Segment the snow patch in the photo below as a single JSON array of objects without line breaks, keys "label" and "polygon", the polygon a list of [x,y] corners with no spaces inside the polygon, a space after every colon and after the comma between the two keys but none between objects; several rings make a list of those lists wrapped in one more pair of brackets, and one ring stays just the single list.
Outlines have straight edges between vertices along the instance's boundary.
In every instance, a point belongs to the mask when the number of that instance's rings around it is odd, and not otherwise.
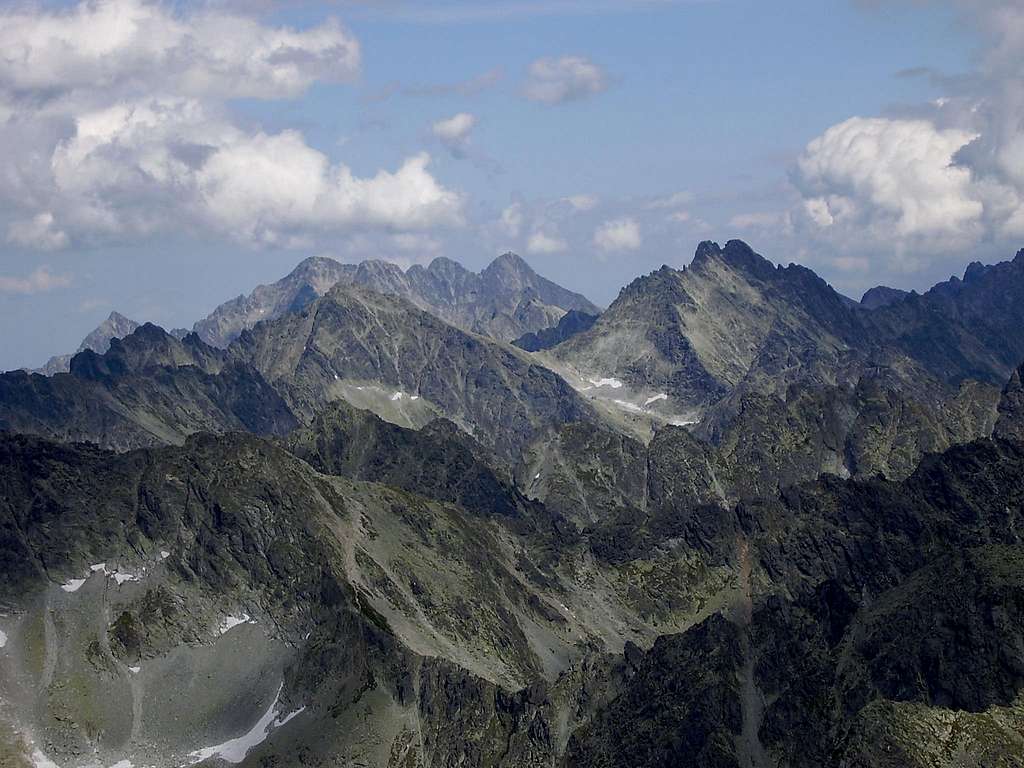
[{"label": "snow patch", "polygon": [[400,391],[394,393],[391,397],[391,401],[398,401],[404,398],[404,393]]},{"label": "snow patch", "polygon": [[249,732],[239,737],[215,746],[197,750],[189,754],[192,765],[216,757],[228,763],[236,764],[242,762],[251,750],[265,741],[272,731],[283,726],[296,716],[305,710],[304,706],[282,718],[279,715],[278,705],[283,683],[279,688],[272,704]]},{"label": "snow patch", "polygon": [[6,634],[0,629],[0,648],[4,648],[6,646],[8,638]]},{"label": "snow patch", "polygon": [[132,674],[137,674],[141,671],[141,667],[139,666],[129,666],[128,669]]},{"label": "snow patch", "polygon": [[240,625],[251,621],[255,623],[247,613],[243,613],[240,617],[228,616],[222,620],[218,628],[218,634],[223,635],[232,629]]},{"label": "snow patch", "polygon": [[116,571],[110,575],[116,582],[118,587],[127,582],[135,582],[140,581],[140,576],[134,574],[118,571]]},{"label": "snow patch", "polygon": [[72,579],[60,586],[62,590],[69,593],[73,593],[79,590],[85,583],[87,579]]},{"label": "snow patch", "polygon": [[671,419],[670,419],[668,423],[673,426],[682,426],[682,427],[694,425],[699,423],[700,419],[689,419],[682,417],[676,417]]},{"label": "snow patch", "polygon": [[414,395],[410,397],[410,400],[415,401],[419,399],[419,397],[418,395]]},{"label": "snow patch", "polygon": [[669,399],[667,393],[660,393],[649,398],[645,401],[644,405],[649,406],[656,402]]},{"label": "snow patch", "polygon": [[619,379],[608,377],[595,379],[592,378],[587,380],[595,387],[601,388],[606,386],[615,389],[623,388],[623,384]]},{"label": "snow patch", "polygon": [[110,766],[109,768],[133,768],[133,765],[130,760],[124,759]]},{"label": "snow patch", "polygon": [[105,575],[108,573],[105,563],[99,563],[90,566],[90,572],[98,572],[102,571]]},{"label": "snow patch", "polygon": [[161,550],[159,554],[160,554],[160,560],[164,560],[171,556],[170,555],[171,553],[167,551],[163,550]]},{"label": "snow patch", "polygon": [[541,476],[541,472],[538,472],[534,477],[534,481],[538,480]]},{"label": "snow patch", "polygon": [[34,768],[61,768],[46,756],[42,751],[35,747],[30,757]]},{"label": "snow patch", "polygon": [[635,413],[646,413],[642,407],[627,401],[616,399],[611,402],[625,410]]}]

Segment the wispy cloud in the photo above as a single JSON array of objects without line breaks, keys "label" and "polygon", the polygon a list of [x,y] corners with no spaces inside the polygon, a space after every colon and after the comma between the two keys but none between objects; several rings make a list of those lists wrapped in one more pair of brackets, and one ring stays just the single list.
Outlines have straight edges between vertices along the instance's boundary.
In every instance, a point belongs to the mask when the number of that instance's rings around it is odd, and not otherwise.
[{"label": "wispy cloud", "polygon": [[428,4],[419,2],[395,2],[366,0],[341,3],[357,15],[413,23],[434,24],[482,23],[534,17],[608,14],[665,8],[675,6],[712,3],[718,0],[511,0],[485,3],[456,0]]},{"label": "wispy cloud", "polygon": [[455,95],[466,97],[471,97],[488,90],[498,85],[504,77],[504,70],[500,67],[496,67],[464,80],[450,83],[422,84],[406,84],[399,82],[392,82],[368,94],[364,97],[367,102],[381,102],[398,95],[416,97],[434,97]]},{"label": "wispy cloud", "polygon": [[28,295],[51,291],[55,289],[69,286],[71,282],[71,276],[66,274],[54,274],[47,266],[41,266],[25,277],[0,276],[0,293]]}]

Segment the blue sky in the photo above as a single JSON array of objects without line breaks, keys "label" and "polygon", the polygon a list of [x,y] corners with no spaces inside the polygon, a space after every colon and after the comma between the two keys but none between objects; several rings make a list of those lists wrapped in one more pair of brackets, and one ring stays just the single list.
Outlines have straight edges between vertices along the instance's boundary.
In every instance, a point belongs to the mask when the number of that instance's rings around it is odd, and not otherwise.
[{"label": "blue sky", "polygon": [[[1020,84],[1014,5],[985,1],[952,3],[726,0],[417,2],[268,3],[254,16],[249,4],[149,3],[139,0],[15,7],[0,24],[0,45],[17,38],[24,64],[0,64],[0,131],[7,172],[0,175],[0,331],[0,368],[41,364],[49,355],[71,350],[111,310],[169,327],[189,325],[222,301],[284,274],[306,255],[323,254],[349,261],[382,257],[406,264],[445,254],[478,269],[504,250],[517,250],[544,274],[605,304],[633,277],[661,266],[687,264],[698,240],[742,237],[775,262],[804,262],[852,296],[877,283],[923,288],[978,259],[1009,259],[1024,225],[1016,195],[1024,186],[1013,132],[997,131],[1014,109],[997,96]],[[94,50],[97,37],[110,41],[102,56]]]}]

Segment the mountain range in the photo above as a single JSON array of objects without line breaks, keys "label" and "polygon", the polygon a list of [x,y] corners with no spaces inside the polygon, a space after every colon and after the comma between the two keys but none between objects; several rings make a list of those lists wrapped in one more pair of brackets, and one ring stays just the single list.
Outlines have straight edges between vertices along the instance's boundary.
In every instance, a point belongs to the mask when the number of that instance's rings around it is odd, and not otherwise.
[{"label": "mountain range", "polygon": [[442,257],[434,259],[427,267],[417,264],[404,270],[392,263],[383,261],[365,261],[357,265],[342,264],[326,257],[313,257],[305,260],[286,277],[271,285],[260,286],[247,296],[241,296],[217,307],[210,315],[195,324],[193,331],[210,345],[225,347],[245,330],[263,320],[274,319],[303,308],[338,284],[352,285],[404,298],[416,306],[466,330],[505,341],[555,325],[566,312],[573,310],[596,314],[600,310],[582,295],[567,290],[540,276],[522,258],[506,252],[481,272],[473,273],[455,261]]},{"label": "mountain range", "polygon": [[1014,766],[1024,764],[1024,253],[917,293],[878,288],[853,303],[802,265],[776,266],[740,241],[700,244],[690,265],[637,277],[604,312],[505,254],[478,275],[442,258],[423,268],[308,259],[285,279],[221,306],[189,332],[111,327],[106,349],[82,349],[61,374],[0,374],[0,763],[18,768],[108,766],[535,767]]}]

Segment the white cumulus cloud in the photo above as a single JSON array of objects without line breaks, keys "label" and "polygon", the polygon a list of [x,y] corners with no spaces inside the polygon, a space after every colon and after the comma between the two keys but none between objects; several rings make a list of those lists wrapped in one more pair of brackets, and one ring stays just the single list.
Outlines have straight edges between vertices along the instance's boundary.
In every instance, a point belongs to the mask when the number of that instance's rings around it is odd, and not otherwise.
[{"label": "white cumulus cloud", "polygon": [[560,104],[585,98],[605,91],[608,86],[608,77],[603,69],[586,58],[578,56],[563,56],[556,58],[547,57],[536,60],[530,65],[526,82],[523,88],[523,94],[530,100],[551,105]]},{"label": "white cumulus cloud", "polygon": [[0,103],[8,106],[0,112],[0,192],[8,241],[25,247],[56,249],[81,241],[136,242],[157,232],[208,229],[243,241],[307,247],[317,239],[345,230],[379,229],[394,234],[462,223],[462,196],[444,187],[429,170],[430,157],[420,152],[363,178],[310,144],[297,130],[265,131],[232,118],[230,99],[241,97],[272,99],[298,96],[315,82],[344,82],[359,73],[361,47],[353,35],[334,19],[302,30],[270,25],[241,13],[205,4],[190,6],[140,0],[86,0],[60,11],[28,6],[0,14]]},{"label": "white cumulus cloud", "polygon": [[869,263],[878,281],[888,269],[900,272],[929,268],[937,273],[960,262],[968,248],[1003,254],[1017,248],[1024,233],[1024,74],[1024,8],[1018,0],[950,0],[963,14],[964,29],[974,29],[982,43],[975,69],[949,78],[923,66],[908,73],[929,76],[931,85],[944,89],[938,99],[901,108],[902,117],[853,117],[831,127],[807,146],[791,173],[799,199],[791,215],[795,231],[811,240],[815,252],[832,252],[831,264],[844,272],[864,270]]},{"label": "white cumulus cloud", "polygon": [[550,254],[565,251],[568,247],[566,242],[562,239],[558,237],[550,235],[542,231],[538,231],[531,234],[527,243],[527,251],[532,254]]},{"label": "white cumulus cloud", "polygon": [[804,195],[804,205],[815,224],[821,227],[865,228],[884,236],[939,236],[960,235],[972,230],[982,216],[982,204],[973,193],[970,170],[954,165],[954,155],[977,136],[966,131],[955,129],[940,130],[928,121],[857,117],[834,126],[809,144],[797,163],[797,182]]},{"label": "white cumulus cloud", "polygon": [[605,222],[595,230],[593,241],[596,247],[605,252],[635,250],[642,246],[642,238],[639,225],[635,219],[629,217]]}]

